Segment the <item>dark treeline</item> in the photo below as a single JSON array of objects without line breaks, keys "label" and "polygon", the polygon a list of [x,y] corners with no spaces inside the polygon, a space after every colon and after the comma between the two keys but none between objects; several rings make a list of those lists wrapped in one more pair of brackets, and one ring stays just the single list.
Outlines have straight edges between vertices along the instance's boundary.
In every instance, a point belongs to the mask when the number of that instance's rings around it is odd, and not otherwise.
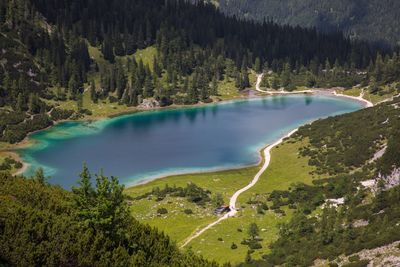
[{"label": "dark treeline", "polygon": [[375,61],[371,61],[367,68],[364,70],[357,69],[354,64],[350,66],[346,64],[342,67],[338,60],[333,64],[328,60],[322,64],[312,60],[308,66],[298,65],[292,66],[288,63],[282,63],[275,62],[270,66],[264,70],[264,75],[261,86],[274,89],[284,88],[287,90],[293,90],[300,86],[308,87],[325,88],[339,87],[350,88],[354,86],[359,86],[366,87],[371,94],[384,94],[383,86],[390,85],[390,91],[400,91],[400,85],[398,82],[400,78],[400,58],[397,51],[391,55],[382,56],[379,52]]},{"label": "dark treeline", "polygon": [[90,174],[85,167],[80,176],[79,186],[68,192],[56,186],[48,185],[42,171],[38,171],[32,179],[26,179],[22,177],[14,177],[10,174],[0,171],[0,266],[189,266],[219,266],[215,264],[192,254],[181,252],[169,237],[149,226],[140,223],[131,217],[123,192],[123,188],[114,177],[109,178],[101,174],[97,175],[95,186],[90,183]]},{"label": "dark treeline", "polygon": [[[4,116],[12,116],[13,111],[27,115],[24,124],[35,114],[42,114],[42,121],[69,118],[72,112],[59,110],[50,114],[54,107],[49,101],[76,101],[78,115],[91,113],[82,106],[83,91],[89,88],[92,102],[107,101],[136,107],[146,98],[154,98],[163,106],[173,104],[192,104],[212,101],[211,96],[217,96],[219,83],[228,78],[234,80],[237,89],[249,88],[249,69],[259,72],[266,68],[292,75],[291,71],[304,69],[314,74],[326,64],[352,70],[364,69],[375,64],[377,50],[366,42],[351,41],[340,33],[322,34],[313,29],[278,25],[269,20],[259,23],[224,16],[214,6],[200,2],[196,6],[186,1],[164,0],[147,1],[143,0],[56,1],[48,0],[0,0],[0,36],[2,63],[0,70],[0,107],[5,107]],[[154,59],[146,64],[129,55],[150,46],[156,48]],[[20,141],[31,129],[25,125],[17,127],[18,133],[7,137],[1,132],[0,140],[11,142]],[[89,45],[100,50],[106,62],[93,61],[89,55]],[[358,82],[360,78],[342,81],[340,85],[352,85]],[[307,82],[311,86],[316,84],[312,75],[307,75]],[[2,130],[7,130],[7,123],[1,123]],[[101,76],[100,80],[94,80],[96,75]],[[290,77],[281,84],[288,84]]]},{"label": "dark treeline", "polygon": [[305,27],[315,27],[320,31],[326,32],[340,30],[344,32],[353,38],[372,40],[383,45],[391,44],[398,45],[398,38],[400,33],[399,28],[396,27],[397,19],[400,15],[400,3],[396,0],[388,0],[383,2],[379,0],[356,0],[352,1],[340,0],[322,0],[318,1],[310,0],[288,0],[284,1],[270,0],[249,0],[245,1],[237,0],[218,0],[218,6],[220,10],[226,14],[262,21],[266,17],[270,17],[280,24],[299,25]]},{"label": "dark treeline", "polygon": [[101,1],[66,1],[32,0],[36,7],[49,21],[58,25],[61,31],[71,31],[75,34],[87,38],[91,44],[103,45],[103,51],[108,59],[112,60],[112,50],[117,55],[131,54],[138,48],[143,48],[156,42],[159,33],[159,38],[168,40],[166,31],[163,33],[159,30],[164,29],[173,34],[174,30],[178,31],[181,40],[176,40],[173,47],[169,43],[169,47],[179,52],[179,47],[183,44],[194,44],[209,49],[217,55],[223,55],[236,61],[237,68],[241,66],[242,60],[246,55],[249,64],[254,62],[257,57],[263,62],[283,59],[288,60],[293,64],[297,61],[301,64],[307,65],[312,59],[317,58],[321,63],[328,59],[333,62],[337,59],[342,63],[353,61],[357,67],[366,67],[374,56],[374,52],[367,43],[357,42],[351,42],[340,33],[324,34],[319,33],[314,29],[303,29],[299,27],[280,26],[272,22],[265,22],[261,24],[224,16],[211,5],[202,4],[200,0],[196,6],[185,1],[165,0],[146,1],[142,0],[129,1],[125,0]]}]

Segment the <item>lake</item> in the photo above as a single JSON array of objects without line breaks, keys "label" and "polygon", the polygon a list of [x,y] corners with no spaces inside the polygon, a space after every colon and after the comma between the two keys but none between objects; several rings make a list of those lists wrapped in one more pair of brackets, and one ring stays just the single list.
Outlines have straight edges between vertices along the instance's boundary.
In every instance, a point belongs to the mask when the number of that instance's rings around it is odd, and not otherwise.
[{"label": "lake", "polygon": [[75,185],[83,163],[86,162],[92,173],[103,170],[105,174],[119,177],[121,183],[129,185],[169,174],[173,174],[234,168],[258,163],[260,159],[259,149],[277,139],[294,128],[320,118],[355,111],[363,107],[360,102],[338,97],[317,95],[289,95],[241,100],[195,107],[141,112],[92,122],[67,122],[59,124],[49,129],[32,134],[30,138],[36,144],[19,151],[22,157],[30,166],[24,174],[31,175],[38,166],[43,168],[47,176],[51,176],[49,182],[67,188]]}]

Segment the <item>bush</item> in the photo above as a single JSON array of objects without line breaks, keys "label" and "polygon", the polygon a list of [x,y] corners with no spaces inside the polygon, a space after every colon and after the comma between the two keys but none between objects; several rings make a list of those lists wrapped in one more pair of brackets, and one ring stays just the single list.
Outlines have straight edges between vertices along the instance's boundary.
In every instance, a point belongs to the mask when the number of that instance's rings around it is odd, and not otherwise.
[{"label": "bush", "polygon": [[74,112],[73,110],[55,109],[53,109],[50,114],[51,118],[56,121],[59,120],[64,120],[70,118]]},{"label": "bush", "polygon": [[369,262],[369,260],[359,260],[361,261],[357,261],[346,264],[345,264],[341,267],[364,267],[368,266]]},{"label": "bush", "polygon": [[157,211],[158,214],[162,215],[163,214],[167,214],[168,212],[169,211],[165,208],[159,208]]},{"label": "bush", "polygon": [[261,205],[262,209],[266,211],[270,209],[269,208],[267,204],[266,203],[262,203]]},{"label": "bush", "polygon": [[224,240],[220,237],[216,240],[221,241],[222,241]]},{"label": "bush", "polygon": [[274,210],[275,213],[280,214],[283,216],[287,215],[286,214],[285,211],[284,211],[280,209],[278,209]]},{"label": "bush", "polygon": [[185,208],[184,213],[188,215],[193,214],[193,211],[190,209],[186,209]]},{"label": "bush", "polygon": [[109,98],[110,103],[114,103],[118,101],[118,99],[117,98],[113,96],[109,96],[108,98]]},{"label": "bush", "polygon": [[264,214],[264,210],[261,205],[258,205],[257,208],[257,214]]},{"label": "bush", "polygon": [[231,246],[231,248],[232,250],[237,249],[237,245],[233,242]]},{"label": "bush", "polygon": [[249,242],[248,247],[249,245],[249,248],[253,250],[260,249],[262,248],[262,245],[258,242],[252,241],[254,242]]},{"label": "bush", "polygon": [[15,168],[19,169],[23,167],[23,164],[22,163],[18,161],[18,163],[17,161],[14,165]]},{"label": "bush", "polygon": [[360,260],[360,257],[357,255],[352,255],[354,256],[351,256],[347,259],[351,262],[355,262]]}]

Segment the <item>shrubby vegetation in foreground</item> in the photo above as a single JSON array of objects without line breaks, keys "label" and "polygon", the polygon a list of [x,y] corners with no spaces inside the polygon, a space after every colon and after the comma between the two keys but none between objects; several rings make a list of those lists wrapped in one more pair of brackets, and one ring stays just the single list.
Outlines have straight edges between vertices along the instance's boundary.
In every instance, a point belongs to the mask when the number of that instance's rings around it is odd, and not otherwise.
[{"label": "shrubby vegetation in foreground", "polygon": [[174,242],[170,240],[168,236],[147,225],[142,224],[130,216],[123,193],[123,188],[115,177],[106,177],[102,174],[96,175],[96,183],[93,187],[90,182],[90,175],[86,167],[81,174],[80,184],[70,192],[64,190],[59,187],[48,185],[42,171],[38,171],[33,179],[26,179],[22,177],[14,177],[6,172],[0,172],[0,265],[11,266],[217,266],[217,264],[205,260],[199,257],[179,251]]}]

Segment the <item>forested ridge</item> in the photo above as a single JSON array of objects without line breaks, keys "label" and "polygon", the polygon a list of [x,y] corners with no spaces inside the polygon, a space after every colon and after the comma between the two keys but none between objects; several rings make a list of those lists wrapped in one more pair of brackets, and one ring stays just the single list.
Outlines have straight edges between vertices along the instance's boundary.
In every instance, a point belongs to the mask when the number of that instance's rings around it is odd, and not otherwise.
[{"label": "forested ridge", "polygon": [[377,0],[357,0],[353,1],[341,0],[324,0],[320,1],[306,0],[299,1],[293,0],[280,1],[278,0],[249,0],[245,1],[237,0],[218,0],[211,2],[216,2],[220,9],[226,14],[251,19],[255,19],[261,21],[265,18],[270,18],[280,24],[299,25],[306,27],[315,27],[319,30],[324,31],[332,31],[341,30],[353,38],[364,39],[375,41],[385,45],[389,44],[400,45],[400,29],[397,22],[400,12],[400,6],[398,1],[394,0],[383,1]]},{"label": "forested ridge", "polygon": [[[358,72],[375,65],[378,49],[367,42],[352,41],[339,32],[325,34],[312,29],[279,25],[271,21],[258,23],[225,16],[212,5],[199,2],[195,5],[188,2],[171,0],[165,1],[123,0],[101,1],[0,0],[0,39],[1,43],[0,100],[2,119],[0,123],[0,140],[13,143],[20,141],[30,132],[51,125],[54,121],[90,115],[92,111],[83,106],[84,91],[90,92],[90,103],[114,103],[119,105],[134,106],[140,105],[144,99],[155,99],[161,107],[173,104],[192,104],[212,101],[219,96],[219,86],[228,80],[234,81],[228,85],[241,90],[250,87],[249,71],[272,70],[277,73],[303,70],[313,73],[326,67],[327,63],[340,69],[346,77],[338,84],[342,86],[352,86],[362,81],[368,83],[369,79]],[[149,47],[155,48],[155,55],[148,63],[131,56],[136,52]],[[76,108],[61,108],[56,103],[75,102]],[[89,51],[98,49],[102,60],[91,57]],[[389,50],[381,50],[382,57],[395,55]],[[312,75],[307,75],[308,83],[313,87]],[[285,81],[275,86],[289,87]]]},{"label": "forested ridge", "polygon": [[141,224],[130,215],[123,188],[115,177],[106,177],[101,174],[94,176],[95,185],[91,185],[91,175],[85,166],[80,176],[79,184],[70,192],[64,190],[57,186],[52,186],[47,183],[42,171],[38,171],[35,176],[28,179],[24,177],[14,177],[5,172],[0,172],[0,265],[5,266],[188,266],[218,266],[218,265],[186,252],[181,252],[172,240],[161,232],[147,225]]}]

